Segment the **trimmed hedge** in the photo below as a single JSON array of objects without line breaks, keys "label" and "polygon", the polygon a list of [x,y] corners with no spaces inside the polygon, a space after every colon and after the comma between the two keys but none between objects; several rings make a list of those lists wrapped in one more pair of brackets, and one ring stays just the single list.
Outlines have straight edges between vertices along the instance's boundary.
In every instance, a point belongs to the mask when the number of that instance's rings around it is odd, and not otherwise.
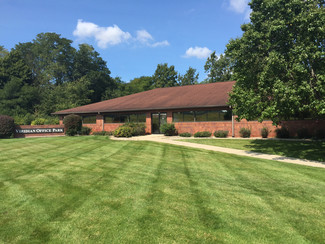
[{"label": "trimmed hedge", "polygon": [[114,131],[114,136],[117,137],[132,137],[132,128],[128,126],[121,126]]},{"label": "trimmed hedge", "polygon": [[200,132],[196,132],[194,135],[194,137],[211,137],[212,133],[208,131],[202,131]]},{"label": "trimmed hedge", "polygon": [[113,132],[111,131],[101,131],[97,132],[93,132],[92,135],[99,136],[106,136],[113,135]]},{"label": "trimmed hedge", "polygon": [[280,127],[282,128],[278,128],[274,131],[276,132],[276,137],[279,138],[288,138],[290,137],[289,130],[285,127]]},{"label": "trimmed hedge", "polygon": [[240,136],[244,138],[249,138],[251,134],[251,129],[242,127],[239,132]]},{"label": "trimmed hedge", "polygon": [[214,136],[218,138],[224,138],[228,137],[229,131],[223,130],[219,130],[214,132]]},{"label": "trimmed hedge", "polygon": [[15,127],[14,119],[12,117],[5,115],[0,115],[0,138],[8,138],[13,137],[14,133]]},{"label": "trimmed hedge", "polygon": [[143,123],[125,123],[125,124],[121,126],[124,127],[130,127],[132,131],[132,136],[136,136],[145,135],[145,131],[146,125]]},{"label": "trimmed hedge", "polygon": [[91,128],[83,126],[81,129],[81,133],[79,134],[84,135],[90,135],[91,131]]},{"label": "trimmed hedge", "polygon": [[190,137],[193,135],[190,133],[186,132],[184,133],[180,133],[179,136],[182,137]]},{"label": "trimmed hedge", "polygon": [[177,135],[177,131],[174,124],[170,123],[165,123],[167,124],[162,124],[160,128],[161,133],[162,133],[166,136],[172,136]]},{"label": "trimmed hedge", "polygon": [[261,134],[262,138],[267,138],[269,134],[270,131],[269,130],[267,127],[263,127],[261,130]]},{"label": "trimmed hedge", "polygon": [[80,116],[74,114],[70,114],[70,115],[64,117],[63,122],[63,123],[65,127],[65,134],[69,136],[73,136],[80,133],[81,132],[82,124],[82,120]]}]

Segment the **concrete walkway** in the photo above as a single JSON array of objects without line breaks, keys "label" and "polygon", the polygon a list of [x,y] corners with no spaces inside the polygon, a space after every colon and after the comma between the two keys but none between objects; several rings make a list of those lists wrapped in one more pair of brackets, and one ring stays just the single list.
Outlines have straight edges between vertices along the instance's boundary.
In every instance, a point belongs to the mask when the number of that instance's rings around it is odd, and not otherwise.
[{"label": "concrete walkway", "polygon": [[127,138],[118,138],[112,137],[113,140],[122,140],[145,141],[150,141],[164,143],[189,147],[202,149],[219,152],[238,155],[243,156],[247,156],[255,158],[273,160],[282,162],[302,165],[321,168],[325,168],[325,163],[321,162],[303,159],[300,159],[282,156],[255,152],[236,149],[220,147],[195,143],[180,141],[176,141],[185,138],[175,137],[169,137],[161,135],[145,135],[147,136],[142,136]]}]

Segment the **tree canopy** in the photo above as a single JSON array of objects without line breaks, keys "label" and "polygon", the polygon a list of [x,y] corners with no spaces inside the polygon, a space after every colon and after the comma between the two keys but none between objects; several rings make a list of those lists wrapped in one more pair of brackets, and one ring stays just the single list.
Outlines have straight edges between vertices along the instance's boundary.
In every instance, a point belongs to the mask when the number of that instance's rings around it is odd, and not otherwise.
[{"label": "tree canopy", "polygon": [[233,69],[231,59],[227,56],[222,54],[218,57],[214,50],[208,58],[204,66],[205,72],[207,73],[207,77],[205,81],[205,83],[211,83],[224,81],[228,81],[233,79]]},{"label": "tree canopy", "polygon": [[153,88],[157,88],[170,87],[177,86],[177,73],[175,70],[174,64],[173,66],[172,64],[169,68],[167,63],[163,63],[165,64],[158,64],[154,74],[153,77]]},{"label": "tree canopy", "polygon": [[234,71],[237,82],[230,96],[230,102],[239,119],[245,118],[249,120],[258,118],[259,120],[272,119],[276,124],[283,120],[294,118],[304,118],[308,117],[317,118],[324,117],[325,113],[325,14],[324,0],[309,0],[303,1],[291,0],[266,1],[262,0],[252,0],[250,6],[252,10],[250,23],[242,25],[243,36],[231,41],[227,46],[226,54],[233,60]]},{"label": "tree canopy", "polygon": [[184,75],[179,75],[178,80],[179,80],[179,84],[180,86],[189,85],[198,84],[198,80],[199,76],[198,72],[196,75],[196,69],[189,67],[189,68]]}]

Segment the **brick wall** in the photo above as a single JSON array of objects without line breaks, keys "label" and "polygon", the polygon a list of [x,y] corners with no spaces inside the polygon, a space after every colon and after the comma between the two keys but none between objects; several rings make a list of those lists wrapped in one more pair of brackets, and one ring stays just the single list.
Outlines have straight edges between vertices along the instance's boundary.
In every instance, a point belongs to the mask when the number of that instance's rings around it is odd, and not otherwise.
[{"label": "brick wall", "polygon": [[[243,127],[251,129],[251,137],[261,137],[261,132],[260,132],[263,127],[267,127],[270,131],[269,136],[271,138],[276,136],[275,130],[284,126],[288,128],[291,136],[295,136],[298,129],[304,128],[308,129],[311,134],[315,133],[319,129],[325,129],[325,120],[307,120],[285,121],[281,123],[278,127],[272,125],[272,121],[263,121],[261,124],[257,121],[249,121],[243,120],[238,123],[235,119],[234,124],[234,137],[240,137],[239,130]],[[219,121],[215,122],[175,122],[175,126],[179,133],[189,132],[189,133],[193,134],[199,131],[208,131],[213,132],[217,130],[225,130],[229,131],[229,136],[232,136],[232,121]],[[113,131],[123,124],[121,123],[104,123],[103,116],[98,114],[96,117],[96,124],[83,124],[83,126],[86,126],[92,129],[92,132],[99,131]],[[146,113],[146,133],[151,135],[151,111]],[[167,111],[167,122],[172,123],[172,111]],[[61,116],[60,121],[60,125],[62,125],[62,118]]]},{"label": "brick wall", "polygon": [[[64,126],[62,125],[20,125],[16,126],[16,129],[22,130],[27,129],[41,129],[58,128],[64,128]],[[65,135],[64,132],[62,133],[43,133],[27,134],[15,133],[15,138],[35,137],[46,136],[61,136]]]}]

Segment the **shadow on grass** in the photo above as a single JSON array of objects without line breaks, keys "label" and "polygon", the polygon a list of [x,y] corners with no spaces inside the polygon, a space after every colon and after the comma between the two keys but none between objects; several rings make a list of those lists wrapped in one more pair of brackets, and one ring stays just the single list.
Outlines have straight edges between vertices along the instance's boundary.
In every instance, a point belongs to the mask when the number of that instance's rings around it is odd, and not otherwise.
[{"label": "shadow on grass", "polygon": [[318,161],[325,162],[325,141],[296,141],[274,140],[252,140],[248,145],[244,146],[246,150],[263,153],[274,154],[288,157],[292,157],[296,158],[313,160]]}]

